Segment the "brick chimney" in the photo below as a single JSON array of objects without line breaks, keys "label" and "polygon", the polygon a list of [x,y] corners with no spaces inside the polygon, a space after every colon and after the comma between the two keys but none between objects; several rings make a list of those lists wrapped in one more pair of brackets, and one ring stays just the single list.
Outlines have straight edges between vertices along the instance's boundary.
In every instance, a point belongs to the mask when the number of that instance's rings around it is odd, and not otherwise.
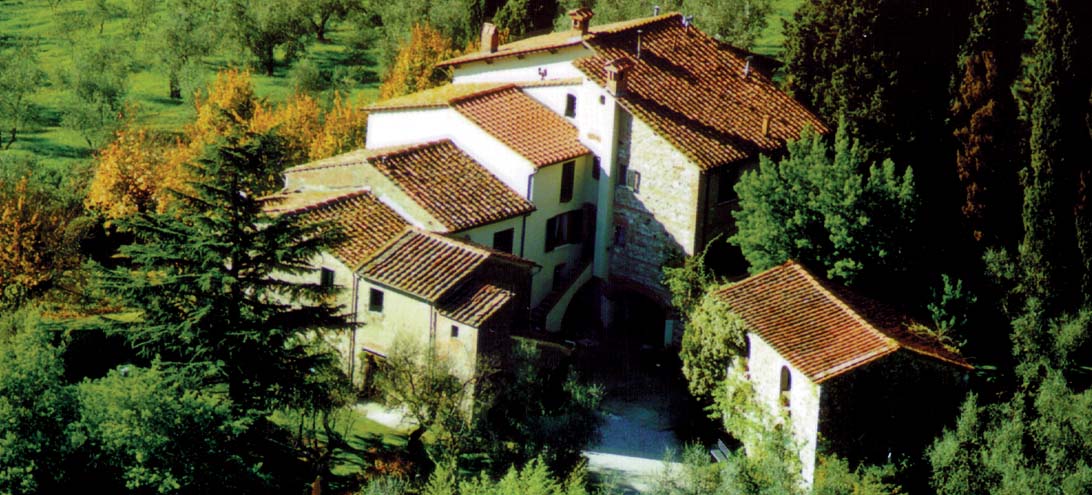
[{"label": "brick chimney", "polygon": [[626,89],[626,80],[627,74],[634,64],[632,60],[627,57],[621,57],[608,62],[604,67],[606,74],[606,84],[608,92],[615,96],[620,96]]},{"label": "brick chimney", "polygon": [[572,29],[580,31],[582,35],[587,34],[590,23],[590,19],[594,16],[594,12],[585,6],[580,8],[571,10],[567,13],[572,22]]},{"label": "brick chimney", "polygon": [[497,52],[499,40],[499,33],[496,26],[491,23],[487,22],[483,24],[481,35],[481,51],[484,53],[492,53]]}]

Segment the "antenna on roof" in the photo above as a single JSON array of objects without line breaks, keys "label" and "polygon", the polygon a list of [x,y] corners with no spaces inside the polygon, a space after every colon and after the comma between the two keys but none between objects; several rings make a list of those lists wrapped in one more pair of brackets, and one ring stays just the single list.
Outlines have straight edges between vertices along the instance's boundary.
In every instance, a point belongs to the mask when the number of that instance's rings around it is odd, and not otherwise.
[{"label": "antenna on roof", "polygon": [[658,5],[654,5],[653,8],[653,16],[658,16],[660,13],[660,6]]}]

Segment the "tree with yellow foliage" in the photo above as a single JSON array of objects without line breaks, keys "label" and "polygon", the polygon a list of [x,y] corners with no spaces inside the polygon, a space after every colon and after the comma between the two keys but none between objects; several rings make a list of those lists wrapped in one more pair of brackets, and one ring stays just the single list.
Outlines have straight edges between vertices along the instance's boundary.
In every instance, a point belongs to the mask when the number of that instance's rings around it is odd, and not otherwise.
[{"label": "tree with yellow foliage", "polygon": [[384,99],[407,94],[442,85],[449,80],[451,75],[449,70],[435,67],[440,62],[458,54],[453,47],[452,41],[428,24],[414,24],[409,39],[402,44],[393,65],[388,71],[380,87],[380,98]]},{"label": "tree with yellow foliage", "polygon": [[[339,95],[335,95],[332,107],[325,112],[315,99],[305,94],[296,94],[285,103],[274,106],[255,96],[249,72],[232,69],[220,72],[208,89],[195,96],[196,119],[183,129],[183,137],[170,144],[158,143],[148,131],[131,125],[116,134],[116,139],[99,153],[94,178],[85,204],[111,220],[142,212],[161,211],[174,199],[170,191],[187,191],[190,178],[189,165],[202,154],[206,147],[229,135],[270,135],[280,140],[276,155],[265,158],[281,163],[268,169],[276,173],[288,166],[329,156],[363,146],[366,133],[367,114],[360,108],[344,101]],[[262,178],[271,190],[279,186],[279,176]]]},{"label": "tree with yellow foliage", "polygon": [[69,218],[54,210],[42,206],[49,204],[42,195],[28,187],[28,178],[24,177],[13,184],[0,183],[0,246],[5,246],[0,251],[0,306],[19,301],[48,282],[56,272],[57,265],[64,257],[58,252]]}]

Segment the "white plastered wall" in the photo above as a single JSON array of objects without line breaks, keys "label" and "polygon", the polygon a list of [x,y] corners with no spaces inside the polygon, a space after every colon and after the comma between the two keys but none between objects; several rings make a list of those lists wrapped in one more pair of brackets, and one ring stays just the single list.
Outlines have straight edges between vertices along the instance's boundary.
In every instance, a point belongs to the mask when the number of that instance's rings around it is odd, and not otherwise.
[{"label": "white plastered wall", "polygon": [[531,53],[524,56],[512,56],[499,58],[488,61],[479,61],[462,64],[453,70],[453,83],[508,82],[537,81],[542,79],[539,70],[546,70],[546,79],[564,79],[582,77],[582,73],[571,64],[574,59],[588,56],[593,53],[582,44],[557,49],[552,53],[548,51]]},{"label": "white plastered wall", "polygon": [[750,349],[748,364],[749,375],[759,399],[776,414],[780,409],[780,380],[782,367],[787,367],[790,373],[789,411],[794,437],[800,449],[800,458],[802,465],[802,476],[806,486],[810,486],[813,480],[816,461],[816,446],[818,431],[821,385],[815,384],[778,354],[771,346],[754,333],[747,333]]}]

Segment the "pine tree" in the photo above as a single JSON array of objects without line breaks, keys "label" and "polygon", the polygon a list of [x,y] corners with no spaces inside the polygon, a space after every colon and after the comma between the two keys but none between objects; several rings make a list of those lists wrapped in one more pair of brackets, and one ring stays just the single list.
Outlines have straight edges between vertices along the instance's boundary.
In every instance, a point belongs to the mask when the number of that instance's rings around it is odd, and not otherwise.
[{"label": "pine tree", "polygon": [[147,358],[158,357],[168,364],[207,364],[217,371],[205,380],[225,386],[237,417],[262,418],[274,407],[291,405],[292,397],[301,396],[311,369],[333,363],[318,347],[324,330],[342,328],[345,324],[337,309],[326,302],[332,290],[321,287],[309,261],[340,236],[322,224],[304,224],[295,216],[270,217],[264,214],[259,196],[271,167],[275,167],[276,143],[270,136],[232,136],[213,147],[192,168],[191,193],[178,193],[179,199],[164,213],[146,212],[124,222],[138,240],[120,251],[129,264],[104,273],[104,287],[126,307],[139,311],[135,322],[115,324],[137,352]]},{"label": "pine tree", "polygon": [[1013,220],[1018,216],[1019,196],[1017,172],[1022,155],[1022,135],[1018,121],[1018,107],[1010,89],[1019,75],[1023,33],[1024,4],[1007,0],[976,0],[976,13],[972,19],[972,27],[960,57],[963,74],[957,74],[958,86],[952,109],[953,133],[957,140],[956,167],[965,192],[965,200],[962,211],[974,238],[987,246],[1008,245],[1018,239],[1018,225]]}]

